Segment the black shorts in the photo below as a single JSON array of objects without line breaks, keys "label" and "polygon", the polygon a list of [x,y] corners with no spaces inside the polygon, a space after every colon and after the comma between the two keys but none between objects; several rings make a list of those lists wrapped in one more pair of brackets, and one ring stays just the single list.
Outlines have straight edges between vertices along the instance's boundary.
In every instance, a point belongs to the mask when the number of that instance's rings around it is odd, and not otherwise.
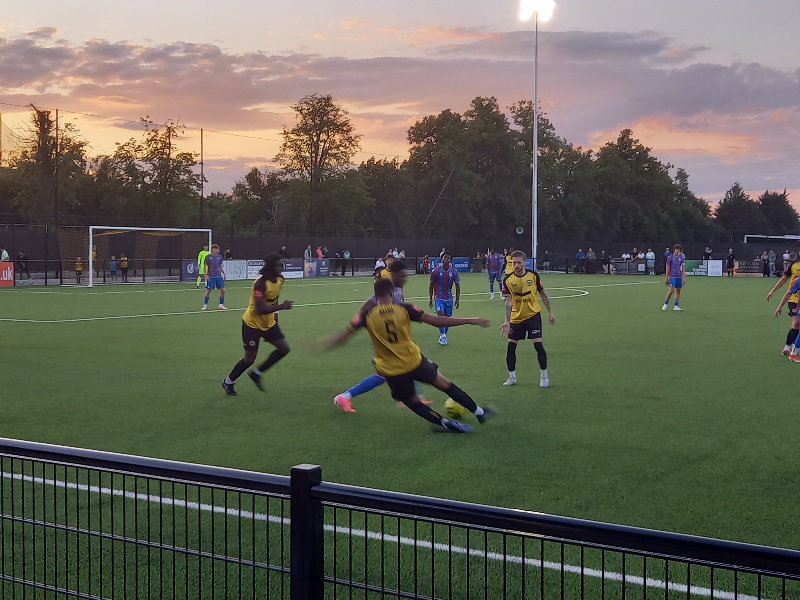
[{"label": "black shorts", "polygon": [[430,360],[423,356],[422,361],[418,367],[407,373],[394,376],[385,376],[393,398],[399,401],[405,401],[411,399],[416,393],[414,384],[415,380],[424,383],[433,384],[437,377],[438,369],[438,365]]},{"label": "black shorts", "polygon": [[537,313],[537,314],[519,323],[511,323],[508,336],[509,340],[515,340],[534,339],[542,337],[542,322],[541,313]]},{"label": "black shorts", "polygon": [[243,320],[242,325],[242,339],[245,350],[258,348],[259,342],[262,339],[272,344],[286,338],[277,324],[267,330],[263,330],[250,327]]},{"label": "black shorts", "polygon": [[789,302],[787,303],[788,309],[788,315],[791,317],[797,316],[797,303],[795,302]]}]

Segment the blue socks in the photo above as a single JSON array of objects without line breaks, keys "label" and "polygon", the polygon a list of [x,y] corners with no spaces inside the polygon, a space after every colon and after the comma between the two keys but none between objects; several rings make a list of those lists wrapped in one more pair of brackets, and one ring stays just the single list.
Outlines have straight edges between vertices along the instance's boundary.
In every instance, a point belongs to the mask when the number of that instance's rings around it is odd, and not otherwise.
[{"label": "blue socks", "polygon": [[209,301],[209,296],[205,296],[204,299],[204,306],[207,306]]},{"label": "blue socks", "polygon": [[352,398],[370,391],[386,382],[385,378],[377,374],[373,374],[346,391],[348,392]]}]

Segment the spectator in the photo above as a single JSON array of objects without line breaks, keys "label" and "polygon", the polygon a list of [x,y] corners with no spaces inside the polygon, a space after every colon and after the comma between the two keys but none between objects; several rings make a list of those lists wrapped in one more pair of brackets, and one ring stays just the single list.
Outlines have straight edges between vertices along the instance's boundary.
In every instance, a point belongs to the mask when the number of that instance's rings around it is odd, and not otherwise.
[{"label": "spectator", "polygon": [[317,259],[322,259],[323,257],[323,253],[321,245],[316,248],[316,255]]},{"label": "spectator", "polygon": [[380,258],[377,258],[375,262],[374,271],[377,272],[381,269],[385,268],[386,264],[383,258],[379,257]]},{"label": "spectator", "polygon": [[422,270],[424,274],[429,274],[430,272],[430,259],[428,255],[427,254],[423,256],[422,263]]},{"label": "spectator", "polygon": [[285,245],[283,246],[282,246],[280,251],[279,254],[283,259],[287,259],[291,258],[291,257],[287,250]]},{"label": "spectator", "polygon": [[400,250],[399,253],[399,257],[401,260],[406,258],[406,254],[404,250]]},{"label": "spectator", "polygon": [[310,243],[304,251],[304,259],[308,260],[312,259],[313,254],[312,253],[312,249]]},{"label": "spectator", "polygon": [[576,259],[576,263],[575,267],[574,272],[585,272],[585,267],[586,255],[580,247],[575,257]]},{"label": "spectator", "polygon": [[323,246],[322,251],[322,256],[319,258],[328,258],[329,256],[329,251],[327,247],[328,246]]},{"label": "spectator", "polygon": [[230,248],[226,247],[225,251],[223,253],[223,260],[229,260],[233,259],[233,256]]},{"label": "spectator", "polygon": [[632,260],[631,259],[631,254],[627,252],[623,252],[620,258],[623,260],[628,261]]},{"label": "spectator", "polygon": [[4,246],[0,246],[0,262],[8,262],[9,260],[9,255],[7,251]]},{"label": "spectator", "polygon": [[768,256],[769,264],[769,269],[770,277],[776,276],[776,262],[777,258],[775,252],[771,249]]},{"label": "spectator", "polygon": [[646,266],[648,275],[655,275],[655,266],[656,256],[652,249],[653,248],[648,248],[646,255],[645,253]]},{"label": "spectator", "polygon": [[393,250],[391,252],[392,256],[397,259],[400,258],[400,254],[396,245]]},{"label": "spectator", "polygon": [[762,277],[770,277],[769,258],[767,250],[764,250],[759,258],[762,262]]},{"label": "spectator", "polygon": [[549,272],[551,267],[549,251],[545,250],[542,259],[541,267],[542,267],[543,272]]},{"label": "spectator", "polygon": [[783,270],[786,271],[789,267],[792,261],[791,260],[791,254],[790,252],[787,248],[782,255],[783,263]]},{"label": "spectator", "polygon": [[118,262],[113,254],[109,261],[110,281],[117,281],[117,271],[119,264],[119,260]]},{"label": "spectator", "polygon": [[726,269],[728,277],[733,277],[735,270],[736,258],[732,248],[728,248],[728,253],[726,257]]},{"label": "spectator", "polygon": [[711,260],[712,252],[713,251],[709,248],[711,247],[706,246],[703,255],[703,260]]},{"label": "spectator", "polygon": [[606,253],[605,250],[602,250],[600,255],[600,259],[602,266],[604,275],[605,274],[609,274],[609,258]]},{"label": "spectator", "polygon": [[447,252],[446,248],[444,247],[443,247],[440,252],[440,258],[442,257],[445,252]]},{"label": "spectator", "polygon": [[28,259],[23,249],[18,250],[18,255],[16,259],[17,265],[17,270],[19,277],[20,283],[22,280],[22,275],[27,273],[27,277],[30,283],[31,281],[31,277],[29,271],[28,264]]},{"label": "spectator", "polygon": [[349,249],[345,248],[342,254],[341,267],[341,272],[342,276],[345,276],[348,263],[349,263],[351,256]]},{"label": "spectator", "polygon": [[122,282],[128,282],[128,278],[129,264],[128,258],[123,251],[120,256],[119,263],[120,270],[121,272]]}]

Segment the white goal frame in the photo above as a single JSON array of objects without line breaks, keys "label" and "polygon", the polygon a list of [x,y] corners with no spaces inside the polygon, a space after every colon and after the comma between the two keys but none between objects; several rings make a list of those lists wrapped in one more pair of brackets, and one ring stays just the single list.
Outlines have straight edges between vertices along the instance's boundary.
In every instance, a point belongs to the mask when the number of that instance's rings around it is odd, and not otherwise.
[{"label": "white goal frame", "polygon": [[94,225],[88,227],[88,240],[89,244],[88,249],[89,270],[88,287],[93,287],[94,281],[93,236],[96,231],[107,231],[111,230],[118,231],[126,231],[135,232],[139,231],[146,232],[175,232],[176,234],[185,233],[206,233],[208,237],[208,244],[210,249],[212,242],[212,229],[168,228],[146,227],[128,227],[106,226]]}]

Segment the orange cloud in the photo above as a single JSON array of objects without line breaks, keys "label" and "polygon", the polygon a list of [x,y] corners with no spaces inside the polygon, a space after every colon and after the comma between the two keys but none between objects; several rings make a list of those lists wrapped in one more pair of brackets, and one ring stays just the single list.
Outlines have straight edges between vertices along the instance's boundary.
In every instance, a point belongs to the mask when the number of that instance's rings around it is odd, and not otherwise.
[{"label": "orange cloud", "polygon": [[674,119],[663,117],[652,117],[621,125],[613,131],[593,131],[590,137],[590,146],[596,149],[607,142],[615,140],[620,129],[630,128],[643,144],[654,149],[658,153],[666,152],[674,156],[716,156],[723,162],[736,163],[756,150],[758,140],[753,136],[735,133],[716,131],[712,129],[692,129],[676,126]]}]

